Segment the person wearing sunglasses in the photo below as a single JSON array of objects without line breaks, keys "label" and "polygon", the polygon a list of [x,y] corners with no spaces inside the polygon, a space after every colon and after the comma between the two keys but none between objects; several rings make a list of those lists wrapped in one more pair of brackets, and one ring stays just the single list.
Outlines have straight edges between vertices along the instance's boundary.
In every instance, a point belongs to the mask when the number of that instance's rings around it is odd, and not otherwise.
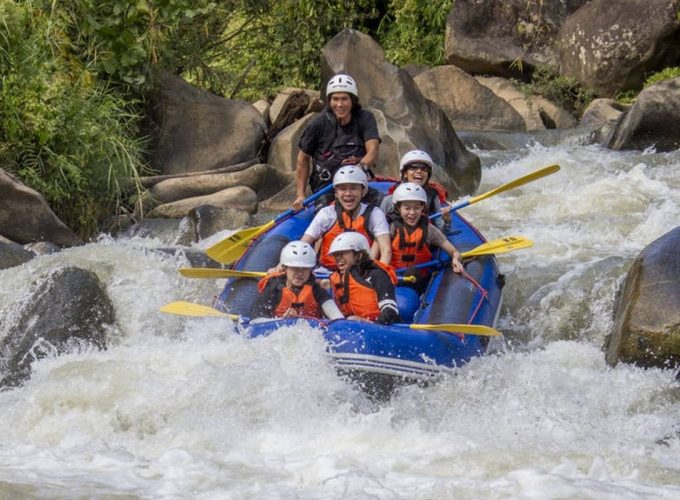
[{"label": "person wearing sunglasses", "polygon": [[[413,183],[420,185],[427,195],[427,202],[425,206],[425,214],[430,215],[441,211],[443,216],[435,220],[436,227],[447,235],[451,219],[449,206],[446,200],[447,194],[442,186],[430,181],[434,164],[433,160],[427,152],[418,149],[409,151],[401,157],[400,168],[401,183]],[[401,184],[397,183],[389,190],[390,194],[383,199],[380,207],[390,221],[399,217],[394,205],[392,193]],[[447,205],[442,208],[442,202]]]}]

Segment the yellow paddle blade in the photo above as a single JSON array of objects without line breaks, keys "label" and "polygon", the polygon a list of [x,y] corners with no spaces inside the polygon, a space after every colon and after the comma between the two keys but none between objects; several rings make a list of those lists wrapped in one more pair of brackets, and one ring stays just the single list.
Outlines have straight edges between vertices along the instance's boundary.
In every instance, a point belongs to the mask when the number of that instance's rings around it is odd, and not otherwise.
[{"label": "yellow paddle blade", "polygon": [[180,268],[179,271],[181,275],[190,278],[228,278],[232,277],[239,278],[256,278],[258,279],[266,276],[267,272],[241,271],[226,269],[204,268]]},{"label": "yellow paddle blade", "polygon": [[234,320],[238,320],[240,316],[233,314],[228,314],[220,311],[209,306],[183,301],[176,301],[167,304],[160,308],[161,312],[183,316],[202,317],[226,317]]},{"label": "yellow paddle blade", "polygon": [[206,250],[206,254],[211,258],[216,261],[223,264],[230,264],[239,259],[248,247],[251,241],[274,226],[275,222],[272,220],[266,224],[237,231],[218,243],[210,247]]},{"label": "yellow paddle blade", "polygon": [[457,324],[411,324],[409,327],[416,330],[441,331],[482,336],[502,336],[501,333],[493,328],[483,325]]},{"label": "yellow paddle blade", "polygon": [[527,247],[533,246],[533,241],[523,236],[517,235],[515,236],[510,236],[495,240],[489,241],[461,254],[462,258],[491,254],[495,254],[508,252]]},{"label": "yellow paddle blade", "polygon": [[559,165],[553,165],[547,166],[525,175],[501,186],[497,188],[477,196],[470,198],[469,204],[473,204],[500,193],[520,186],[554,173],[560,169]]}]

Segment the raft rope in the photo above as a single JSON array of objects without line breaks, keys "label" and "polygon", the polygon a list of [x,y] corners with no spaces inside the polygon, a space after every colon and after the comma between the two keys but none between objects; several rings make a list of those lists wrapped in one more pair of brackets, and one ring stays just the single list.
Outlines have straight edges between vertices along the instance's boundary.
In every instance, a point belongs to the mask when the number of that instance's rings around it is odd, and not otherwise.
[{"label": "raft rope", "polygon": [[470,275],[463,269],[462,273],[461,273],[464,278],[474,285],[473,286],[479,290],[481,297],[477,304],[468,321],[468,324],[471,324],[480,310],[484,300],[489,301],[489,296],[488,291],[484,288]]}]

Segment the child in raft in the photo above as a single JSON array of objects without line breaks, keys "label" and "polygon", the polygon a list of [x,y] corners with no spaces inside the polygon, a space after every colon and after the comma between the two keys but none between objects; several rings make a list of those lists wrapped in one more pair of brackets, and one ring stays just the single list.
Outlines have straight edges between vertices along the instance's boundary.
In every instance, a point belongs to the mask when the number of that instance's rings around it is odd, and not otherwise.
[{"label": "child in raft", "polygon": [[329,253],[330,246],[335,237],[345,232],[358,232],[362,234],[371,242],[376,242],[373,256],[388,265],[391,260],[389,226],[384,213],[376,206],[361,202],[368,189],[368,180],[364,171],[360,166],[352,165],[345,165],[336,172],[333,179],[333,183],[335,194],[335,201],[332,205],[322,208],[315,216],[302,237],[302,241],[313,244],[320,240],[319,258],[321,266],[329,270],[335,270],[335,262]]},{"label": "child in raft", "polygon": [[388,324],[401,321],[395,296],[396,274],[392,267],[370,258],[368,241],[363,234],[356,232],[344,232],[335,237],[330,246],[329,253],[334,259],[336,270],[330,277],[331,288],[336,301],[342,313],[350,319],[374,321],[381,324]]},{"label": "child in raft", "polygon": [[[451,265],[454,272],[461,273],[463,268],[459,251],[451,244],[447,238],[437,227],[430,223],[425,211],[428,198],[423,187],[415,183],[403,183],[396,188],[392,196],[392,200],[394,204],[393,218],[390,227],[392,254],[392,265],[397,269],[412,267],[432,260],[432,247],[439,247],[451,257]],[[407,275],[415,275],[417,280],[414,286],[421,294],[426,283],[423,278],[429,274],[426,269],[420,272],[407,273]]]},{"label": "child in raft", "polygon": [[[415,149],[410,151],[403,155],[399,164],[400,169],[401,183],[415,183],[423,187],[427,196],[425,215],[432,215],[441,212],[442,216],[435,220],[435,224],[442,232],[448,232],[451,220],[450,207],[446,204],[446,192],[442,186],[431,181],[434,162],[427,152]],[[398,185],[393,188],[391,193],[383,199],[380,207],[390,221],[395,216],[393,194]]]},{"label": "child in raft", "polygon": [[282,271],[275,271],[262,278],[258,284],[259,295],[253,309],[253,317],[300,317],[338,319],[344,318],[344,316],[328,292],[317,283],[312,271],[317,264],[316,254],[312,246],[302,241],[291,241],[281,250],[280,261]]}]

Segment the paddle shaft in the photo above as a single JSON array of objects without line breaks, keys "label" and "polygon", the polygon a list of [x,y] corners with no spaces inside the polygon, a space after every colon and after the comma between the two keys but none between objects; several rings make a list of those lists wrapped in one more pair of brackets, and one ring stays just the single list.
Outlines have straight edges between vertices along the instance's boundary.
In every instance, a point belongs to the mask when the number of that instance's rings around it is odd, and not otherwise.
[{"label": "paddle shaft", "polygon": [[[308,207],[311,204],[333,189],[333,184],[331,183],[314,193],[304,200],[302,204],[303,205],[303,209]],[[296,210],[289,208],[274,219],[274,223],[277,224],[288,218],[293,215],[298,213],[302,210]]]},{"label": "paddle shaft", "polygon": [[[462,258],[508,252],[529,246],[533,244],[530,240],[522,236],[510,236],[486,242],[472,249],[461,254]],[[205,278],[209,279],[236,278],[250,278],[257,279],[267,276],[265,272],[246,271],[212,268],[180,268],[179,271],[183,276],[190,278]],[[402,274],[413,269],[421,269],[444,263],[439,258],[407,268],[398,269],[397,273]],[[327,278],[328,274],[315,273],[317,278]]]},{"label": "paddle shaft", "polygon": [[[159,310],[166,313],[192,317],[214,317],[227,318],[245,323],[251,321],[248,318],[233,314],[225,313],[209,306],[183,301],[177,301],[166,304]],[[408,328],[416,330],[435,331],[476,335],[491,336],[501,336],[500,332],[484,325],[456,324],[393,324],[393,326]]]},{"label": "paddle shaft", "polygon": [[[250,245],[252,241],[268,231],[279,223],[301,211],[290,208],[272,220],[261,226],[257,226],[243,229],[235,232],[216,244],[210,247],[206,250],[206,254],[211,258],[216,261],[223,264],[229,264],[239,259]],[[332,184],[329,184],[303,201],[304,209],[324,195],[333,188]]]},{"label": "paddle shaft", "polygon": [[[518,178],[483,194],[450,205],[452,212],[468,206],[500,193],[507,191],[534,181],[556,172],[560,169],[559,165],[551,165],[542,168]],[[432,220],[436,219],[442,216],[442,212],[438,212],[428,217]]]},{"label": "paddle shaft", "polygon": [[[489,241],[461,254],[461,258],[473,257],[487,255],[493,255],[499,253],[503,253],[527,247],[534,245],[532,241],[522,236],[510,236],[501,239]],[[405,272],[408,270],[427,268],[444,264],[443,259],[433,259],[433,260],[418,264],[410,267],[396,270],[398,274]]]}]

